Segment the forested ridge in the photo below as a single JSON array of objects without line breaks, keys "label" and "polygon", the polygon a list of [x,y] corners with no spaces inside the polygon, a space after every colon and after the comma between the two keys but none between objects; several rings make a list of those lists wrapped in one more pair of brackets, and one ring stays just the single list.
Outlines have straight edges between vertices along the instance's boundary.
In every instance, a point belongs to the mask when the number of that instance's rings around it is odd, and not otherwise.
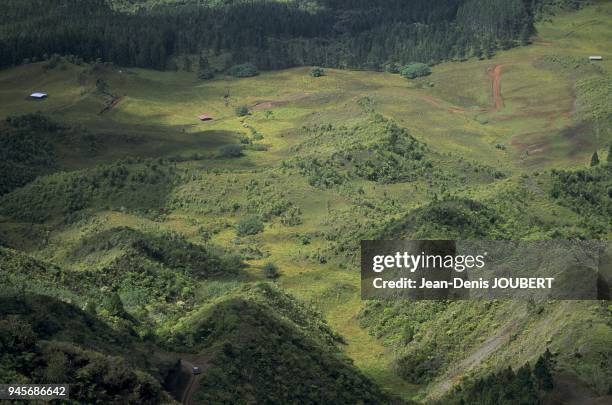
[{"label": "forested ridge", "polygon": [[38,60],[52,54],[75,55],[88,61],[99,59],[120,65],[152,68],[163,70],[182,67],[176,56],[187,54],[231,54],[230,63],[251,62],[263,69],[273,69],[301,65],[319,65],[333,67],[380,69],[391,64],[404,64],[414,61],[434,63],[444,60],[491,56],[495,50],[526,43],[534,31],[533,21],[554,3],[578,7],[584,1],[536,0],[397,0],[381,1],[314,0],[281,2],[270,0],[248,1],[208,1],[46,0],[7,0],[0,3],[0,68]]}]

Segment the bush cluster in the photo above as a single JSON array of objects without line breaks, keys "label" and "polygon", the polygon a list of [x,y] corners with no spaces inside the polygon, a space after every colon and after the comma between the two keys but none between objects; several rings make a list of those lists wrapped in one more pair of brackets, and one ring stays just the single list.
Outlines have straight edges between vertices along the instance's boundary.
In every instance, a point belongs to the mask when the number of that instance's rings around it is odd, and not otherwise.
[{"label": "bush cluster", "polygon": [[231,67],[227,70],[228,75],[239,78],[252,77],[258,75],[258,71],[256,66],[251,63],[245,63],[243,64],[235,65]]},{"label": "bush cluster", "polygon": [[412,63],[405,66],[400,70],[400,74],[404,77],[410,79],[414,79],[419,77],[423,77],[431,74],[431,70],[429,66],[425,64],[421,63]]}]

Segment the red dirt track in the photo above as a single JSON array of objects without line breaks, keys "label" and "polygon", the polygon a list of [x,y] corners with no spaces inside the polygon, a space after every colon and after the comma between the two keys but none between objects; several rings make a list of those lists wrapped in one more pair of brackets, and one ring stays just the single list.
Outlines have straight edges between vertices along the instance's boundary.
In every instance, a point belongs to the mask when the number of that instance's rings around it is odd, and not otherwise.
[{"label": "red dirt track", "polygon": [[493,99],[494,111],[501,109],[504,105],[503,100],[501,94],[501,77],[503,65],[496,65],[493,69],[489,69],[488,73],[491,78],[492,82],[492,95]]},{"label": "red dirt track", "polygon": [[125,96],[119,96],[121,97],[116,97],[103,109],[99,112],[100,115],[112,110],[117,107],[125,100]]}]

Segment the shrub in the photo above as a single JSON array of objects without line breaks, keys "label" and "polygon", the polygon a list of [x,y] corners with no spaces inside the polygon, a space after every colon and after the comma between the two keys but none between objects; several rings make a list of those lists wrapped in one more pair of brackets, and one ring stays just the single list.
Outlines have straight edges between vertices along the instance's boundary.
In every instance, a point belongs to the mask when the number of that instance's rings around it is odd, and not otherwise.
[{"label": "shrub", "polygon": [[198,78],[201,80],[209,80],[213,78],[214,78],[214,71],[208,68],[204,68],[206,69],[200,69],[198,72]]},{"label": "shrub", "polygon": [[309,235],[305,234],[299,234],[297,236],[302,245],[309,245],[311,242],[311,238]]},{"label": "shrub", "polygon": [[302,223],[301,211],[298,207],[292,206],[284,212],[281,218],[281,223],[286,226],[294,226],[298,225]]},{"label": "shrub", "polygon": [[250,138],[246,135],[244,134],[240,134],[238,137],[241,144],[246,145],[250,145],[252,142]]},{"label": "shrub", "polygon": [[224,158],[233,158],[242,156],[242,149],[240,145],[236,144],[229,144],[222,146],[219,150],[219,157]]},{"label": "shrub", "polygon": [[110,314],[114,316],[123,317],[126,313],[121,299],[118,293],[114,292],[110,297],[108,301],[107,308]]},{"label": "shrub", "polygon": [[199,64],[198,71],[198,78],[201,80],[209,80],[213,78],[214,78],[214,71],[210,68],[209,63],[207,58],[202,55],[201,54],[199,59],[198,66]]},{"label": "shrub", "polygon": [[41,113],[40,111],[36,113],[31,113],[18,116],[10,116],[6,118],[6,121],[12,128],[30,131],[42,131],[55,132],[63,128],[62,126]]},{"label": "shrub", "polygon": [[245,63],[243,64],[235,65],[228,69],[227,73],[231,76],[240,78],[256,76],[258,73],[257,67],[251,63]]},{"label": "shrub", "polygon": [[247,217],[242,219],[237,223],[236,230],[238,236],[242,236],[255,235],[264,231],[264,224],[259,218],[255,217]]},{"label": "shrub", "polygon": [[597,151],[595,151],[592,156],[590,164],[591,167],[597,166],[600,162],[599,157]]},{"label": "shrub", "polygon": [[280,275],[278,268],[274,263],[268,262],[262,268],[264,276],[269,279],[275,279],[279,277]]},{"label": "shrub", "polygon": [[414,79],[418,77],[422,77],[431,74],[431,70],[429,66],[425,64],[421,63],[412,63],[403,67],[400,72],[402,76],[410,79]]},{"label": "shrub", "polygon": [[310,73],[310,76],[315,77],[320,77],[325,75],[324,70],[324,69],[316,67],[312,69]]},{"label": "shrub", "polygon": [[382,66],[384,71],[395,74],[400,73],[401,67],[398,63],[393,62],[389,62],[387,63],[386,63]]},{"label": "shrub", "polygon": [[265,145],[263,144],[252,144],[248,146],[248,149],[255,151],[267,151],[268,149],[269,148]]},{"label": "shrub", "polygon": [[249,110],[248,107],[243,105],[235,108],[235,114],[240,117],[241,117],[245,116],[249,114]]},{"label": "shrub", "polygon": [[143,211],[149,209],[163,207],[168,192],[173,186],[175,172],[173,167],[163,162],[146,161],[145,163],[132,164],[120,161],[111,165],[102,165],[86,170],[58,173],[52,175],[39,177],[34,181],[4,197],[0,210],[2,214],[25,220],[38,222],[47,220],[58,214],[68,221],[72,215],[85,208],[125,209]]}]

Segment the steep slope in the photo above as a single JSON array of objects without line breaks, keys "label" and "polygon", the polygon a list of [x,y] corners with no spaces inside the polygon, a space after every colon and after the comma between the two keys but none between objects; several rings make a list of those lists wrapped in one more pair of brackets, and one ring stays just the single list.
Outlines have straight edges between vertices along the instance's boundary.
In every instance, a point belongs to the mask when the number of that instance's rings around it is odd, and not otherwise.
[{"label": "steep slope", "polygon": [[[86,402],[121,400],[130,403],[159,403],[169,395],[164,389],[173,390],[176,378],[182,378],[178,359],[199,359],[197,364],[205,365],[203,373],[188,390],[189,403],[214,402],[248,403],[255,401],[356,403],[390,403],[391,399],[351,364],[335,345],[342,343],[342,338],[333,332],[316,311],[299,303],[288,295],[264,283],[220,294],[182,317],[158,327],[142,323],[141,314],[113,294],[103,306],[91,305],[87,289],[91,274],[67,271],[3,248],[0,252],[0,281],[9,287],[0,298],[0,323],[3,366],[0,370],[0,381],[39,383],[60,381],[73,384],[70,398]],[[50,296],[82,303],[86,312],[71,304]],[[62,280],[60,289],[44,288],[57,283],[58,278]],[[31,283],[20,283],[24,278],[36,280]],[[44,291],[46,296],[36,295],[32,291]],[[152,336],[159,343],[153,345]]]},{"label": "steep slope", "polygon": [[84,312],[74,306],[47,296],[24,294],[11,295],[4,292],[0,297],[0,382],[5,383],[24,383],[37,384],[65,382],[71,385],[70,399],[78,402],[97,403],[120,401],[128,403],[156,404],[169,399],[156,378],[170,365],[158,363],[153,367],[146,346],[131,334],[113,330],[94,316]]},{"label": "steep slope", "polygon": [[187,349],[195,351],[200,359],[205,358],[205,368],[193,398],[194,403],[249,403],[253,402],[304,403],[329,403],[348,404],[360,402],[369,404],[390,403],[391,399],[355,368],[335,346],[339,340],[312,310],[302,307],[287,295],[265,284],[248,288],[217,300],[212,304],[193,313],[172,328],[173,345],[185,345]]}]

